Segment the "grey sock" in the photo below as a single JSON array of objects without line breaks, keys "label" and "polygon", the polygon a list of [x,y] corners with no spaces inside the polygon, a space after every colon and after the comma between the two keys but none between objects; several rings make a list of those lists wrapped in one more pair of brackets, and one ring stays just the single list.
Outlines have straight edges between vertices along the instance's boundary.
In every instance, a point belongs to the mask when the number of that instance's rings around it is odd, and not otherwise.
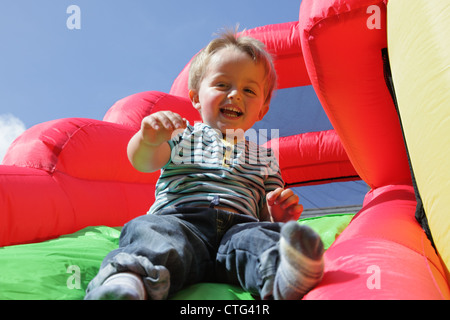
[{"label": "grey sock", "polygon": [[281,231],[280,246],[280,263],[275,278],[273,295],[275,299],[291,300],[296,299],[300,299],[321,281],[324,267],[323,262],[323,253],[324,251],[323,244],[318,234],[308,226],[302,225],[295,221],[290,221],[284,225]]},{"label": "grey sock", "polygon": [[87,300],[142,300],[146,299],[146,294],[143,282],[140,276],[129,272],[121,272],[113,275],[105,280],[103,284],[88,293],[85,298]]}]

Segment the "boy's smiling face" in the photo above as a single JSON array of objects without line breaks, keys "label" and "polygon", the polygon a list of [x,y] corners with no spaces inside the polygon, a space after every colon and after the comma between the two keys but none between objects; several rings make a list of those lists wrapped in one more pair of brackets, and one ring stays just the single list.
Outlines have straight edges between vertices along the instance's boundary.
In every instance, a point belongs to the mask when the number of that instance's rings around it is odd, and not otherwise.
[{"label": "boy's smiling face", "polygon": [[262,119],[267,112],[269,107],[265,102],[266,98],[265,87],[265,69],[263,65],[255,63],[248,54],[236,48],[231,47],[221,49],[211,57],[205,74],[201,82],[198,90],[190,90],[189,94],[194,107],[200,112],[203,122],[225,134],[227,130],[236,130],[241,129],[245,131],[249,129],[258,121]]}]

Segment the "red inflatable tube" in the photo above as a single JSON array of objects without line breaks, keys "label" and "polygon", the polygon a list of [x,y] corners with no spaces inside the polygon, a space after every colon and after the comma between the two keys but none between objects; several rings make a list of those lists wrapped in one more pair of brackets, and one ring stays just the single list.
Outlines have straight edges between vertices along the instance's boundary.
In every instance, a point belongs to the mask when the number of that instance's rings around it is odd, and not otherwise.
[{"label": "red inflatable tube", "polygon": [[[374,188],[389,184],[411,184],[411,178],[399,120],[391,97],[384,79],[382,49],[387,47],[386,30],[386,1],[360,0],[333,1],[327,0],[309,1],[302,1],[300,13],[300,34],[303,53],[312,84],[334,128],[337,132],[354,166],[361,177],[369,186]],[[381,29],[370,29],[366,26],[370,17],[367,10],[372,4],[381,10],[379,16]]]},{"label": "red inflatable tube", "polygon": [[126,147],[135,130],[124,126],[97,120],[72,118],[57,120],[37,125],[25,132],[11,145],[0,169],[0,206],[1,210],[0,239],[0,246],[44,240],[76,231],[87,226],[100,225],[120,226],[132,218],[145,213],[154,200],[154,185],[158,175],[140,173],[133,168],[127,159]]},{"label": "red inflatable tube", "polygon": [[[341,181],[360,180],[359,176],[350,162],[347,155],[340,142],[339,138],[334,130],[329,130],[325,131],[312,132],[279,138],[278,144],[279,152],[279,161],[280,167],[284,181],[289,186],[299,186],[319,184],[336,181]],[[270,140],[265,146],[269,147],[273,146]]]},{"label": "red inflatable tube", "polygon": [[187,95],[185,97],[181,97],[161,92],[153,91],[148,91],[135,94],[124,98],[118,101],[108,110],[103,119],[105,121],[112,122],[131,127],[136,131],[140,129],[141,122],[144,117],[152,113],[163,110],[170,110],[179,114],[188,120],[192,123],[202,120],[199,114],[192,106],[192,104]]}]

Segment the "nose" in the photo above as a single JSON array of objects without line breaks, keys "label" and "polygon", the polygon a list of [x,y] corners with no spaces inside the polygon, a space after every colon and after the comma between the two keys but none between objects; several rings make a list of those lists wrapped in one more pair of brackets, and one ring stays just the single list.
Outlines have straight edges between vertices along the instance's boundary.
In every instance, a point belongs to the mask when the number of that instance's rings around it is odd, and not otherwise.
[{"label": "nose", "polygon": [[228,98],[231,100],[240,100],[241,98],[239,91],[236,89],[231,89],[228,95]]}]

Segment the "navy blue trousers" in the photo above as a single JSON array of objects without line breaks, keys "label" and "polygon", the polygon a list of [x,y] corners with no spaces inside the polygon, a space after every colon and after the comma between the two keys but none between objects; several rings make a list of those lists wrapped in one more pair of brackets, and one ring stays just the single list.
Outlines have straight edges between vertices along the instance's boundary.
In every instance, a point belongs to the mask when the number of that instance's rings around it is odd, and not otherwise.
[{"label": "navy blue trousers", "polygon": [[[233,213],[213,208],[185,207],[165,209],[156,214],[137,217],[126,224],[122,231],[118,248],[107,255],[96,278],[89,284],[88,291],[93,289],[114,273],[128,271],[139,273],[145,278],[152,273],[151,266],[163,266],[170,272],[170,281],[169,296],[188,285],[201,282],[220,282],[239,285],[252,294],[264,299],[272,299],[273,282],[279,262],[278,245],[282,223],[260,222],[252,217]],[[157,284],[159,276],[153,276],[152,282]],[[146,285],[147,292],[153,290]]]}]

